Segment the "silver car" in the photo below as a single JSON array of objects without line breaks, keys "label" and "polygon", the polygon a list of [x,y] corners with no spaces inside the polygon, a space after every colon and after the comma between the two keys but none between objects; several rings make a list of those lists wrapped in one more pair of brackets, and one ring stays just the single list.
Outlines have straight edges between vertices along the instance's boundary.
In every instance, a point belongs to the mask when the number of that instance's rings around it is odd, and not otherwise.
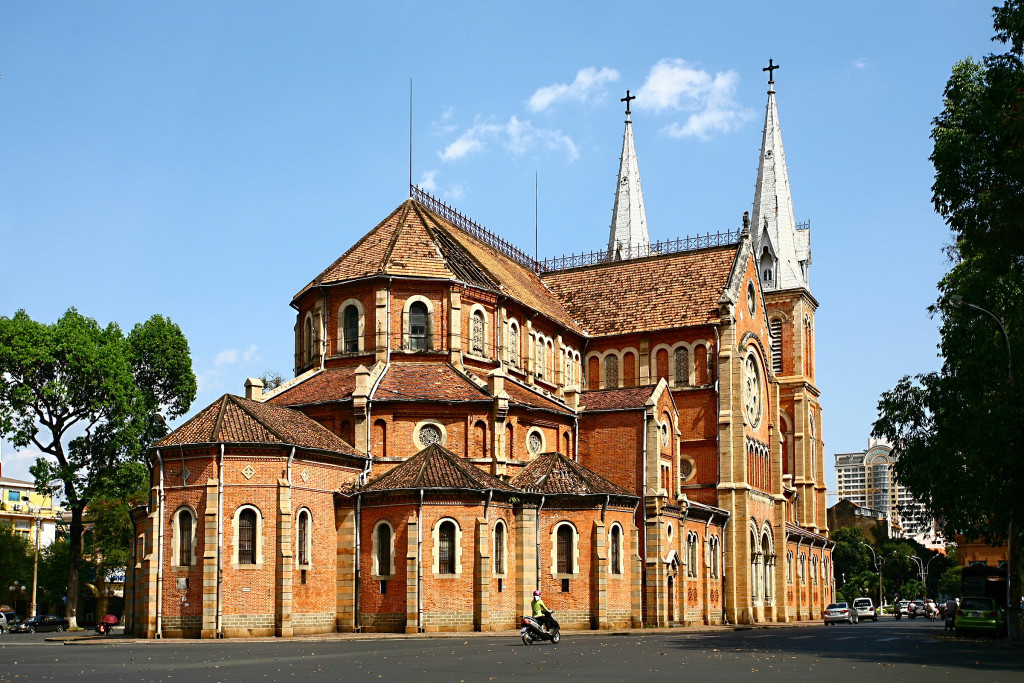
[{"label": "silver car", "polygon": [[875,607],[871,598],[863,597],[857,598],[853,601],[853,606],[857,613],[858,619],[877,621],[878,617]]},{"label": "silver car", "polygon": [[829,625],[837,623],[844,623],[854,624],[859,622],[857,610],[853,608],[846,602],[839,602],[828,605],[823,615],[824,624]]}]

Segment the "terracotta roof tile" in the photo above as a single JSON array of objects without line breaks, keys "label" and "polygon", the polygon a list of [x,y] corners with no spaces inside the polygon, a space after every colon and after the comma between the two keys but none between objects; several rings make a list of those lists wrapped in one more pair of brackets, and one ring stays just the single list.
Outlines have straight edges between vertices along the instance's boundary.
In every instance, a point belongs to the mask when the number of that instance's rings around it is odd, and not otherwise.
[{"label": "terracotta roof tile", "polygon": [[265,403],[282,406],[302,405],[349,400],[355,388],[355,368],[337,368],[322,371],[268,399]]},{"label": "terracotta roof tile", "polygon": [[487,401],[491,398],[483,391],[449,365],[441,363],[411,363],[393,362],[388,367],[373,396],[373,400],[416,401],[428,400],[456,402],[469,401]]},{"label": "terracotta roof tile", "polygon": [[607,495],[635,497],[627,491],[582,465],[573,461],[558,453],[547,453],[539,456],[519,473],[511,483],[525,491],[548,494]]},{"label": "terracotta roof tile", "polygon": [[505,391],[509,394],[510,400],[515,403],[537,408],[569,414],[573,412],[567,406],[539,394],[517,383],[514,379],[508,378],[504,384]]},{"label": "terracotta roof tile", "polygon": [[585,411],[616,410],[623,410],[640,409],[644,407],[647,401],[653,395],[653,387],[645,386],[582,392],[580,398],[580,404],[585,407]]},{"label": "terracotta roof tile", "polygon": [[594,335],[615,335],[712,323],[718,321],[717,302],[727,285],[738,247],[732,245],[648,258],[623,261],[579,269],[545,273],[542,280],[563,303],[570,314]]},{"label": "terracotta roof tile", "polygon": [[437,444],[433,444],[367,484],[362,490],[367,491],[380,491],[400,489],[430,488],[437,489],[469,489],[473,490],[494,489],[505,491],[516,491],[513,487],[497,479],[473,464],[457,456]]},{"label": "terracotta roof tile", "polygon": [[345,441],[315,421],[298,411],[226,394],[173,432],[154,444],[154,448],[178,445],[216,443],[232,443],[284,445],[335,452],[360,457],[364,457]]}]

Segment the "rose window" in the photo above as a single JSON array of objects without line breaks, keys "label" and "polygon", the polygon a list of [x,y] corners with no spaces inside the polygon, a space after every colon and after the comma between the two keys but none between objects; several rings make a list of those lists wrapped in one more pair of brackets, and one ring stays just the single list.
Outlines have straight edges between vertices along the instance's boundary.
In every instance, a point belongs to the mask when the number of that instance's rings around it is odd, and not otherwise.
[{"label": "rose window", "polygon": [[442,436],[441,431],[438,426],[431,424],[426,424],[421,427],[418,434],[419,441],[423,447],[426,447],[440,442]]},{"label": "rose window", "polygon": [[539,454],[543,447],[543,441],[541,436],[537,431],[531,432],[528,438],[528,448],[531,454]]},{"label": "rose window", "polygon": [[762,402],[760,376],[756,356],[750,355],[745,359],[743,376],[744,380],[744,407],[747,420],[752,429],[759,426],[762,414]]}]

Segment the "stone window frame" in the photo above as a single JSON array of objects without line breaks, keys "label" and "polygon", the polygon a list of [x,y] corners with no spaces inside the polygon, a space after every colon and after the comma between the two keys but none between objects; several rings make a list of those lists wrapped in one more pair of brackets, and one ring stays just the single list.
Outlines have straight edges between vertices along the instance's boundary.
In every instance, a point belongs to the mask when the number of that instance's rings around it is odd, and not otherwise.
[{"label": "stone window frame", "polygon": [[801,553],[798,558],[797,567],[799,583],[800,586],[806,585],[806,563],[807,557],[805,553]]},{"label": "stone window frame", "polygon": [[[181,505],[174,512],[171,519],[172,537],[172,548],[171,571],[186,571],[197,565],[196,549],[198,534],[198,516],[195,510],[189,505]],[[181,544],[180,517],[184,513],[190,517],[192,525],[190,547],[191,561],[187,564],[182,564],[180,553]]]},{"label": "stone window frame", "polygon": [[312,311],[308,311],[303,319],[303,324],[301,330],[301,349],[302,365],[307,365],[313,362],[314,351],[314,347],[316,340],[316,323]]},{"label": "stone window frame", "polygon": [[783,371],[783,362],[782,329],[784,324],[788,321],[784,315],[776,313],[769,318],[769,330],[770,346],[772,357],[772,370],[774,374],[781,375]]},{"label": "stone window frame", "polygon": [[794,554],[792,550],[788,550],[786,554],[787,574],[787,585],[793,585],[794,581],[793,566]]},{"label": "stone window frame", "polygon": [[[507,319],[508,339],[505,345],[505,362],[517,369],[523,370],[521,343],[522,343],[522,328],[515,316]],[[514,328],[515,334],[512,333]]]},{"label": "stone window frame", "polygon": [[696,532],[691,531],[686,534],[686,578],[698,578],[699,557],[698,536]]},{"label": "stone window frame", "polygon": [[[409,352],[435,351],[433,342],[434,332],[434,320],[435,314],[433,301],[422,295],[412,295],[407,298],[403,304],[402,325],[402,350]],[[410,310],[413,304],[418,302],[426,305],[425,349],[414,349],[410,348],[411,338],[411,331]]]},{"label": "stone window frame", "polygon": [[[295,551],[294,556],[295,566],[300,569],[311,569],[313,565],[312,559],[313,539],[313,520],[311,511],[308,507],[304,506],[299,508],[295,518],[293,533]],[[301,522],[300,521],[303,516],[307,517],[305,539],[302,539],[300,535]],[[305,540],[305,545],[306,563],[301,563],[300,560],[301,555],[300,551],[301,543]]]},{"label": "stone window frame", "polygon": [[624,576],[625,536],[623,526],[618,522],[613,522],[609,528],[608,539],[608,552],[609,574],[614,577]]},{"label": "stone window frame", "polygon": [[[492,552],[495,556],[494,569],[495,576],[505,577],[508,572],[508,525],[505,520],[500,518],[494,523],[493,543]],[[499,535],[502,540],[501,553],[498,557],[498,541]]]},{"label": "stone window frame", "polygon": [[441,437],[437,443],[439,446],[446,446],[448,435],[445,426],[437,420],[427,419],[419,422],[414,426],[413,433],[413,443],[419,450],[423,450],[431,444],[424,444],[420,439],[420,432],[425,426],[430,425],[437,427],[441,433]]},{"label": "stone window frame", "polygon": [[[463,568],[462,561],[462,539],[463,533],[461,527],[455,518],[446,516],[439,519],[434,524],[431,532],[432,536],[432,571],[435,578],[443,579],[461,577]],[[455,574],[440,573],[440,527],[446,522],[451,522],[454,526]]]},{"label": "stone window frame", "polygon": [[[618,350],[619,362],[619,387],[635,387],[640,385],[640,360],[641,356],[639,351],[636,347],[628,346]],[[627,354],[632,354],[634,358],[633,375],[631,378],[632,384],[627,384],[625,375],[626,369],[625,359]]]},{"label": "stone window frame", "polygon": [[[576,578],[580,573],[579,564],[580,542],[580,534],[574,523],[568,520],[560,520],[553,525],[550,532],[551,558],[550,574],[553,579]],[[558,573],[558,531],[564,527],[570,528],[572,546],[570,556],[572,573]]]},{"label": "stone window frame", "polygon": [[710,535],[708,539],[708,574],[710,578],[719,578],[720,566],[720,540],[718,535]]},{"label": "stone window frame", "polygon": [[[264,545],[263,541],[264,527],[264,517],[259,507],[250,503],[244,503],[235,508],[232,520],[233,539],[232,558],[232,567],[241,570],[253,570],[262,568],[264,564]],[[240,526],[239,521],[241,513],[246,510],[253,510],[256,516],[255,535],[255,564],[240,564],[239,557]]]},{"label": "stone window frame", "polygon": [[[489,342],[490,328],[490,320],[487,310],[479,303],[471,305],[468,318],[467,351],[467,355],[479,358],[490,358],[489,350],[491,345]],[[482,348],[479,353],[473,348],[473,330],[474,318],[479,315],[482,320]]]},{"label": "stone window frame", "polygon": [[[380,519],[374,525],[371,532],[371,581],[377,581],[394,579],[396,574],[395,563],[395,526],[385,519]],[[379,529],[382,525],[390,529],[389,562],[388,573],[381,573],[379,563],[380,554],[379,541]]]},{"label": "stone window frame", "polygon": [[747,309],[752,319],[756,318],[757,306],[756,288],[752,279],[748,281],[746,289],[747,305]]},{"label": "stone window frame", "polygon": [[775,554],[774,543],[774,539],[770,525],[766,522],[762,527],[761,532],[761,541],[760,546],[762,554],[760,560],[763,583],[763,598],[766,604],[774,604],[775,594],[774,588],[775,574],[774,560],[772,558]]},{"label": "stone window frame", "polygon": [[[337,321],[337,330],[336,353],[340,354],[349,353],[356,353],[365,351],[365,310],[361,301],[353,297],[342,302],[338,308]],[[354,306],[358,313],[357,338],[357,347],[355,351],[347,351],[344,325],[345,321],[345,312],[349,306]]]},{"label": "stone window frame", "polygon": [[[697,471],[697,466],[692,456],[685,454],[680,454],[680,466],[684,461],[690,464],[690,474],[685,477],[679,476],[680,484],[684,484],[694,479]],[[680,474],[682,471],[682,467],[680,467]]]},{"label": "stone window frame", "polygon": [[146,534],[142,533],[137,535],[135,539],[134,554],[135,552],[135,564],[136,568],[141,568],[141,564],[145,559],[146,554],[145,550],[146,546]]},{"label": "stone window frame", "polygon": [[818,585],[818,569],[819,561],[817,555],[812,555],[811,562],[811,585],[816,586]]},{"label": "stone window frame", "polygon": [[[531,426],[526,430],[524,444],[525,452],[531,460],[543,453],[548,452],[545,434],[541,428],[535,426]],[[541,441],[541,446],[536,452],[532,451],[529,446],[530,442],[530,436],[535,433],[538,434]]]}]

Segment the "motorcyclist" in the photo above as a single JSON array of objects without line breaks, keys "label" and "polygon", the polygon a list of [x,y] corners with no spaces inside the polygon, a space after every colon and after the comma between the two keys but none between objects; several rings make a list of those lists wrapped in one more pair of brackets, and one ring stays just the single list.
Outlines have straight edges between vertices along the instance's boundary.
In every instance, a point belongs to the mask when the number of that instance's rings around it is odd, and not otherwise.
[{"label": "motorcyclist", "polygon": [[945,604],[945,628],[948,630],[952,630],[955,624],[956,614],[958,607],[958,603],[954,597],[949,597]]},{"label": "motorcyclist", "polygon": [[535,590],[533,594],[533,599],[531,604],[532,614],[533,618],[537,620],[546,631],[550,630],[554,625],[554,621],[550,615],[550,611],[546,606],[542,599],[540,590]]}]

